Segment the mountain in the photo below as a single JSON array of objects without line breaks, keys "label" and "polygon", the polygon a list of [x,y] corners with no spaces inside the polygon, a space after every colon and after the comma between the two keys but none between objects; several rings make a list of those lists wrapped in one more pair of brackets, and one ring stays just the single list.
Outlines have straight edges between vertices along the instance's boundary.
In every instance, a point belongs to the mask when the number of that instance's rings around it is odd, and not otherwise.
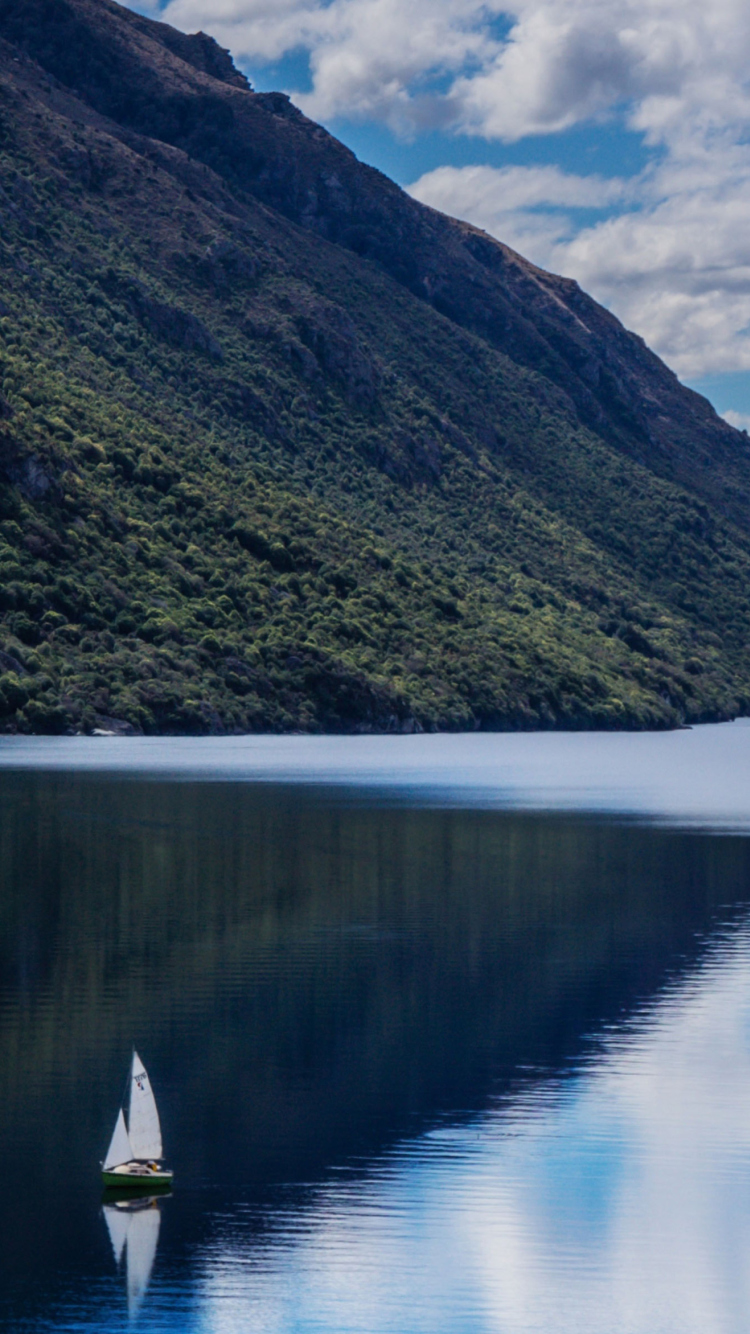
[{"label": "mountain", "polygon": [[119,730],[182,732],[558,727],[652,727],[733,716],[750,708],[750,443],[573,282],[545,273],[484,233],[419,204],[304,116],[281,94],[255,94],[224,50],[204,34],[188,36],[104,0],[0,0],[0,729],[40,732]]}]

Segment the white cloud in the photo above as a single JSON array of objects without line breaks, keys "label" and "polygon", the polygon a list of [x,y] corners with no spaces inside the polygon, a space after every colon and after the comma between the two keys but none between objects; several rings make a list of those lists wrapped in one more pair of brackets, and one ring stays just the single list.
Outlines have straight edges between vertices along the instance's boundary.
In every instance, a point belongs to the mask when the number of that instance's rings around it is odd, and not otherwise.
[{"label": "white cloud", "polygon": [[708,8],[698,0],[621,0],[602,5],[594,0],[517,0],[512,7],[517,20],[507,41],[482,69],[458,80],[452,93],[461,107],[462,128],[480,135],[512,140],[531,134],[558,130],[625,105],[633,127],[643,130],[655,144],[693,134],[696,111],[703,132],[746,120],[748,114],[747,61],[750,50],[750,8],[736,0],[718,0]]},{"label": "white cloud", "polygon": [[731,425],[740,430],[750,431],[750,414],[742,413],[730,410],[721,414],[724,419]]},{"label": "white cloud", "polygon": [[577,229],[574,217],[567,210],[608,208],[632,196],[632,187],[626,181],[595,176],[583,177],[564,172],[555,166],[494,168],[479,165],[463,168],[444,166],[427,173],[409,188],[414,197],[441,211],[471,222],[499,238],[520,252],[544,264],[566,240],[571,241]]},{"label": "white cloud", "polygon": [[422,177],[420,183],[423,193],[435,207],[444,207],[434,201],[444,199],[446,206],[456,198],[457,193],[471,203],[471,207],[488,221],[523,208],[541,206],[601,208],[620,201],[632,191],[626,181],[595,176],[584,177],[564,172],[555,166],[490,168],[484,165],[464,168],[440,167]]}]

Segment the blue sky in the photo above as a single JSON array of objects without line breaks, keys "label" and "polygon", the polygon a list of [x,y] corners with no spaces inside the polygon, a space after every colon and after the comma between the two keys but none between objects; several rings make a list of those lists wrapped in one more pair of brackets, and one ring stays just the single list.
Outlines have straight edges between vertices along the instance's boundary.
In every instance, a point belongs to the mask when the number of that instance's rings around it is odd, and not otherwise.
[{"label": "blue sky", "polygon": [[607,0],[517,0],[511,9],[495,0],[264,0],[140,0],[132,6],[190,32],[201,29],[218,38],[258,89],[283,88],[304,111],[422,200],[483,227],[545,267],[571,276],[642,336],[686,382],[702,390],[734,424],[750,426],[750,8],[739,0]]}]

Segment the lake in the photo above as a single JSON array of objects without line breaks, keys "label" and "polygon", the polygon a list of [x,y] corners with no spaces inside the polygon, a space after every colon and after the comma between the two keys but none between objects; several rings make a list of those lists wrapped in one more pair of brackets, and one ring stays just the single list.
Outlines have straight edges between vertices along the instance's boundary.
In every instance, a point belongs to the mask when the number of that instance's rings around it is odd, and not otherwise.
[{"label": "lake", "polygon": [[[750,726],[742,722],[669,733],[335,738],[83,739],[10,738],[0,741],[0,1132],[5,1180],[0,1203],[0,1328],[16,1332],[137,1330],[240,1334],[747,1334],[750,1291]],[[157,1096],[173,1193],[126,1210],[103,1199],[99,1170],[112,1130],[134,1045],[146,1063]]]}]

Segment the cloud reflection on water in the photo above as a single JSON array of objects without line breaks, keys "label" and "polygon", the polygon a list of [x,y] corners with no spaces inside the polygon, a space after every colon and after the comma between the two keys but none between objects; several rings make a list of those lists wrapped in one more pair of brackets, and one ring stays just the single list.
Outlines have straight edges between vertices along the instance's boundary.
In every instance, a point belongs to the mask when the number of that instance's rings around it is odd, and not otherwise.
[{"label": "cloud reflection on water", "polygon": [[379,1331],[491,1334],[738,1334],[746,1332],[750,1286],[750,925],[724,935],[694,976],[673,985],[646,1012],[596,1041],[584,1065],[569,1080],[540,1083],[466,1126],[440,1128],[388,1155],[365,1181],[347,1180],[324,1187],[307,1213],[279,1212],[263,1243],[243,1241],[241,1227],[229,1223],[203,1260],[198,1325],[217,1334],[251,1327],[260,1334],[323,1331],[362,1334]]}]

